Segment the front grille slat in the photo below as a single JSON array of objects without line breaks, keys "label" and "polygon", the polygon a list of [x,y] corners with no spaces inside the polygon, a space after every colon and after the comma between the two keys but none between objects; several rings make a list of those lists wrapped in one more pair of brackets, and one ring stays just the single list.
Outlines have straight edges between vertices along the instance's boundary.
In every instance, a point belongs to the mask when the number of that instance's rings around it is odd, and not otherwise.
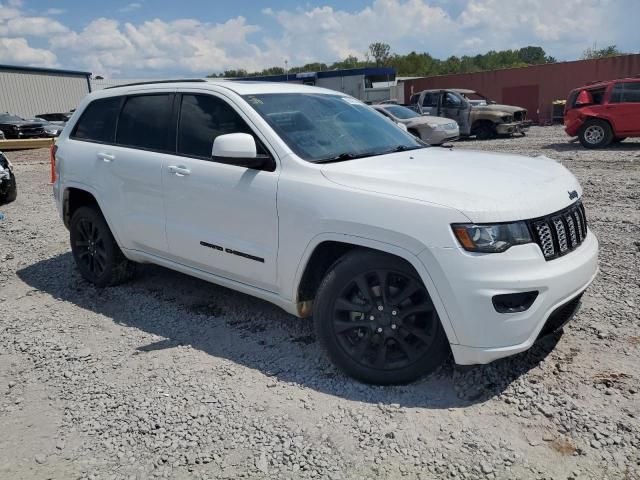
[{"label": "front grille slat", "polygon": [[572,205],[553,214],[540,218],[528,221],[529,226],[534,235],[534,239],[539,246],[546,260],[550,260],[564,255],[574,250],[582,244],[587,234],[587,225],[585,212],[581,200]]}]

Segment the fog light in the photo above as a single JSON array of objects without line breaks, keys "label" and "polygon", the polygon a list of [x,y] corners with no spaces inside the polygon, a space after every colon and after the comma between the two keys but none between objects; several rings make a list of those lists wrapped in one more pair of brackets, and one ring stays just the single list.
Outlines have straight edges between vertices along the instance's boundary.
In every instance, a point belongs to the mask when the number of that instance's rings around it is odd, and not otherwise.
[{"label": "fog light", "polygon": [[523,292],[497,295],[492,298],[493,305],[496,311],[500,313],[516,313],[526,311],[534,302],[538,295],[538,291],[531,291],[527,292]]}]

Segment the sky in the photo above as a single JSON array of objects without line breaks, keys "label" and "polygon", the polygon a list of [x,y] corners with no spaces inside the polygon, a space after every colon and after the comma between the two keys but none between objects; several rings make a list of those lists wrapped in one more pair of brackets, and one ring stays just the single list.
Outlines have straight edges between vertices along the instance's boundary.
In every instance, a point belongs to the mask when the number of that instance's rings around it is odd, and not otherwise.
[{"label": "sky", "polygon": [[298,2],[291,0],[104,0],[97,2],[82,0],[0,0],[0,64],[61,68],[87,71],[109,78],[158,78],[170,76],[200,76],[229,69],[259,70],[269,66],[300,65],[317,61],[329,63],[354,55],[362,59],[371,42],[387,42],[394,53],[427,52],[437,58],[475,54],[534,45],[543,47],[547,53],[561,60],[579,59],[586,47],[615,45],[624,52],[640,53],[640,0],[327,0],[319,2]]}]

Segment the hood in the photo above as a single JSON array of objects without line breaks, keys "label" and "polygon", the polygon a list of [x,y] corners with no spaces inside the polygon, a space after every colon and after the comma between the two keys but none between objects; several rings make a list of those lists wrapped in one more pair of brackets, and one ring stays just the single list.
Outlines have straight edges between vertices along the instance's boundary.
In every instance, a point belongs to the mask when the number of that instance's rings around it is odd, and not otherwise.
[{"label": "hood", "polygon": [[581,197],[582,191],[576,178],[563,166],[554,160],[542,156],[533,158],[518,155],[435,148],[428,148],[419,150],[371,157],[323,165],[322,173],[330,181],[351,188],[446,206],[460,211],[474,223],[524,220],[539,217],[560,210],[574,202],[567,193],[575,190]]},{"label": "hood", "polygon": [[415,128],[425,125],[432,127],[440,125],[452,123],[455,122],[451,119],[442,117],[435,116],[423,115],[424,116],[409,119],[402,121],[408,128],[414,127]]},{"label": "hood", "polygon": [[503,112],[510,114],[520,111],[526,110],[525,108],[514,106],[498,104],[490,104],[488,105],[473,105],[471,110],[478,111]]}]

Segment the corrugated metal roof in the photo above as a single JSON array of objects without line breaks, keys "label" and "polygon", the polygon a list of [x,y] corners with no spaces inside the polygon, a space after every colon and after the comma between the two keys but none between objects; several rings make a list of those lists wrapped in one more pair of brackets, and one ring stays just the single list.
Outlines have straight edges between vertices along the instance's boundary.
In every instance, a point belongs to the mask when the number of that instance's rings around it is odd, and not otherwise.
[{"label": "corrugated metal roof", "polygon": [[92,75],[92,72],[88,72],[71,70],[58,69],[37,67],[25,66],[21,66],[0,64],[0,70],[22,72],[33,72],[48,73],[68,75],[75,75],[87,77]]}]

